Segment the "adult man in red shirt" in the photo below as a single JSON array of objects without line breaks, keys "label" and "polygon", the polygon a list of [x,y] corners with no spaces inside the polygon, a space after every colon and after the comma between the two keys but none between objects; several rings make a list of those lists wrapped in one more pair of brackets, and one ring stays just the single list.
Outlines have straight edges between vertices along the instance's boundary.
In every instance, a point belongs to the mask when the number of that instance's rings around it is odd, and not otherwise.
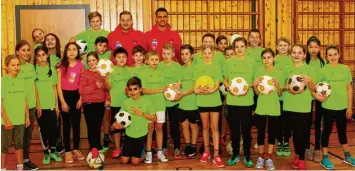
[{"label": "adult man in red shirt", "polygon": [[128,53],[127,64],[127,66],[131,66],[134,62],[132,54],[132,49],[136,46],[140,45],[144,48],[146,49],[146,44],[144,40],[144,34],[140,31],[136,30],[131,26],[133,26],[132,15],[129,11],[124,11],[120,13],[120,19],[119,24],[115,29],[114,31],[110,32],[108,36],[107,35],[108,43],[108,49],[110,49],[112,53],[111,54],[111,61],[115,62],[114,57],[112,56],[115,49],[119,47],[122,47],[126,49]]},{"label": "adult man in red shirt", "polygon": [[160,54],[160,58],[161,62],[163,60],[161,55],[162,51],[163,45],[169,43],[173,45],[175,50],[175,55],[173,59],[173,60],[178,62],[183,65],[183,62],[180,55],[180,48],[182,44],[182,41],[180,36],[177,32],[172,30],[170,24],[168,24],[168,11],[164,8],[158,8],[155,13],[156,17],[156,23],[151,30],[145,33],[145,38],[147,50],[154,50],[158,53]]}]

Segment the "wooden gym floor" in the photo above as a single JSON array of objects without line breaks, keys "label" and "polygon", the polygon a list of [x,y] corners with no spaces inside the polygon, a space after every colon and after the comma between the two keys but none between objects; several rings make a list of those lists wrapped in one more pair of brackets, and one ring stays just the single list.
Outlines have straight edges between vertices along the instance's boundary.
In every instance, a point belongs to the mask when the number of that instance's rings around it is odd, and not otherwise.
[{"label": "wooden gym floor", "polygon": [[[168,157],[170,162],[162,163],[156,161],[156,158],[152,164],[148,164],[142,163],[138,168],[128,164],[124,165],[120,164],[120,160],[111,158],[112,149],[105,154],[106,158],[104,168],[106,170],[191,170],[208,170],[217,169],[210,159],[208,163],[200,163],[199,160],[200,155],[191,159],[186,159],[176,160],[172,158],[173,149],[169,147]],[[76,161],[72,164],[67,164],[63,162],[56,162],[52,161],[50,165],[43,165],[42,162],[43,157],[42,148],[39,140],[33,140],[31,146],[31,153],[30,155],[31,161],[38,165],[40,169],[68,170],[85,170],[89,169],[85,161]],[[343,153],[339,145],[335,126],[332,131],[329,149],[330,157],[337,170],[355,170],[353,167],[343,164]],[[288,157],[279,157],[274,154],[274,162],[277,170],[289,170],[291,162],[294,156],[294,151],[292,151],[292,155]],[[347,132],[348,142],[350,146],[350,151],[354,157],[355,155],[355,122],[347,122]],[[14,149],[11,149],[7,163],[7,169],[15,169],[16,162],[14,153]],[[242,161],[243,157],[241,157],[241,161],[234,166],[227,166],[220,169],[229,170],[248,170],[244,165]],[[319,170],[323,169],[319,164],[312,161],[307,161],[307,168],[310,170]],[[88,140],[83,138],[81,141],[80,147],[85,156],[88,152]],[[252,133],[253,139],[252,146],[256,143],[256,130],[253,126]],[[257,154],[256,149],[252,149],[252,159],[255,165]],[[224,149],[224,153],[221,155],[225,165],[229,158]],[[314,138],[314,132],[312,129],[311,142],[311,148],[313,148]],[[202,141],[201,135],[200,136],[198,146],[198,148]],[[293,150],[292,140],[291,138],[291,146]],[[250,170],[255,170],[255,168],[250,168]],[[185,144],[182,144],[183,149]],[[181,138],[181,139],[183,143],[183,138]]]}]

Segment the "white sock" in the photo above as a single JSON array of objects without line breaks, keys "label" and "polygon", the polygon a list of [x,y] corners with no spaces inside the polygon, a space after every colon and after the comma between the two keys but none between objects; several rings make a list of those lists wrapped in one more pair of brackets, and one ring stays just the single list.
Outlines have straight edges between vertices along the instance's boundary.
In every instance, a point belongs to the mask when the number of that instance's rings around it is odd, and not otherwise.
[{"label": "white sock", "polygon": [[18,164],[16,168],[19,169],[23,169],[23,164],[19,164],[19,166]]},{"label": "white sock", "polygon": [[158,157],[162,156],[163,152],[162,154],[162,150],[161,150],[157,151],[157,153]]},{"label": "white sock", "polygon": [[29,159],[24,159],[24,163],[30,162],[29,161]]}]

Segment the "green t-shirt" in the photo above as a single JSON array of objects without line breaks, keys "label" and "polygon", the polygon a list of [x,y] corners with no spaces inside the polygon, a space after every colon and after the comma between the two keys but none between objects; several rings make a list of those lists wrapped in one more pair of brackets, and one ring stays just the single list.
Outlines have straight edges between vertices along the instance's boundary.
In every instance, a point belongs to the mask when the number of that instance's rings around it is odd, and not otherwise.
[{"label": "green t-shirt", "polygon": [[[164,74],[164,79],[165,83],[164,84],[166,85],[174,83],[176,83],[181,80],[179,72],[180,74],[182,71],[182,67],[177,63],[173,61],[172,62],[170,65],[166,65],[164,62],[160,62],[158,66],[158,70],[159,68]],[[167,100],[166,101],[166,107],[172,107],[178,104],[178,102],[174,102]]]},{"label": "green t-shirt", "polygon": [[[224,56],[223,53],[216,51],[215,50],[214,55],[212,58],[212,63],[214,64],[221,69],[221,73],[223,73],[224,66],[226,61]],[[202,56],[202,52],[198,52],[200,53],[196,53],[193,60],[192,64],[195,65],[204,63],[203,57]]]},{"label": "green t-shirt", "polygon": [[[3,105],[7,116],[10,121],[11,121],[12,125],[21,125],[25,123],[25,117],[26,113],[25,108],[25,100],[27,97],[27,95],[25,87],[27,86],[25,81],[24,80],[17,77],[18,78],[13,78],[7,75],[6,75],[2,77],[1,82],[1,97],[3,100],[2,106]],[[4,121],[5,120],[1,119],[1,124],[4,125]]]},{"label": "green t-shirt", "polygon": [[[326,64],[322,65],[320,60],[318,58],[315,60],[311,59],[308,65],[312,66],[315,70],[317,74],[318,73],[319,73],[321,68],[325,66],[325,65]],[[318,76],[317,80],[314,80],[315,82],[316,85],[319,81],[320,82],[319,78]]]},{"label": "green t-shirt", "polygon": [[326,109],[335,110],[340,110],[347,109],[348,105],[347,84],[352,82],[352,77],[351,72],[348,66],[341,64],[339,64],[336,66],[327,65],[321,69],[320,70],[320,80],[329,83],[332,89],[332,93],[331,94],[326,101],[322,103],[322,107]]},{"label": "green t-shirt", "polygon": [[[245,79],[249,86],[251,86],[253,82],[253,75],[254,71],[255,63],[252,59],[248,58],[240,59],[241,58],[232,57],[234,58],[229,58],[226,63],[224,70],[224,76],[228,78],[228,82],[230,85],[231,80],[237,77],[241,77]],[[226,100],[227,105],[240,106],[250,106],[254,104],[254,100],[253,99],[254,93],[251,88],[250,88],[245,96],[236,96],[232,95],[229,93],[227,93],[227,102]]]},{"label": "green t-shirt", "polygon": [[[142,74],[142,79],[141,77],[142,83],[142,85],[144,89],[154,89],[154,90],[158,89],[162,89],[165,85],[164,74],[161,70],[157,69],[153,70],[154,69],[147,68],[145,73]],[[156,112],[165,111],[166,109],[166,107],[165,98],[163,93],[156,93],[158,94],[153,94],[145,95],[150,102],[152,102],[156,111]]]},{"label": "green t-shirt", "polygon": [[24,63],[21,67],[20,73],[18,74],[18,78],[26,80],[25,81],[26,94],[27,92],[28,94],[27,99],[28,101],[29,109],[36,107],[36,103],[35,88],[35,82],[34,82],[36,78],[35,72],[34,65],[29,63]]},{"label": "green t-shirt", "polygon": [[[215,83],[218,80],[220,83],[222,80],[222,74],[220,71],[222,70],[217,66],[219,65],[211,64],[200,63],[202,64],[198,64],[194,67],[193,76],[195,81],[201,77],[202,76],[208,76],[212,78]],[[206,94],[200,95],[202,94],[197,95],[197,103],[196,101],[197,106],[202,107],[214,107],[222,105],[220,95],[218,90],[211,94]]]},{"label": "green t-shirt", "polygon": [[[284,73],[287,68],[293,65],[293,62],[291,56],[287,55],[277,55],[275,59],[275,68],[282,71]],[[278,83],[284,87],[285,83],[285,80],[283,80]],[[283,101],[283,94],[279,97],[280,101]],[[284,79],[286,79],[285,77]]]},{"label": "green t-shirt", "polygon": [[140,99],[136,100],[129,98],[124,101],[123,102],[120,111],[125,111],[131,114],[131,124],[125,130],[126,135],[133,138],[138,138],[147,135],[148,131],[148,120],[145,118],[141,116],[135,115],[131,109],[132,107],[136,107],[137,108],[143,112],[148,115],[156,113],[153,104],[146,97],[142,96],[141,95]]},{"label": "green t-shirt", "polygon": [[[194,80],[193,76],[194,66],[192,65],[188,67],[183,67],[182,74],[181,78],[182,92],[186,92],[188,90],[193,89],[194,85]],[[179,102],[179,108],[185,110],[197,110],[198,108],[198,106],[196,104],[196,94],[194,93],[191,94],[183,97]]]},{"label": "green t-shirt", "polygon": [[143,65],[140,67],[131,67],[129,68],[129,72],[130,72],[132,77],[135,76],[141,79],[142,75],[146,70],[148,67],[148,66],[144,64],[145,65]]},{"label": "green t-shirt", "polygon": [[[286,111],[296,112],[303,113],[309,113],[311,110],[312,97],[311,92],[308,87],[307,87],[303,93],[294,95],[292,94],[287,91],[283,92],[284,96],[283,106],[283,110]],[[294,65],[288,67],[285,73],[285,78],[287,79],[294,75],[306,75],[310,77],[313,81],[316,80],[316,74],[314,68],[305,63],[301,66],[296,68]]]},{"label": "green t-shirt", "polygon": [[245,55],[246,57],[254,60],[255,62],[256,68],[259,68],[263,66],[262,60],[261,57],[261,52],[265,49],[261,47],[251,48],[253,47],[248,47],[245,53]]},{"label": "green t-shirt", "polygon": [[75,36],[75,39],[78,40],[83,40],[87,42],[87,46],[88,46],[87,52],[94,51],[95,51],[94,46],[96,38],[101,36],[106,37],[108,36],[109,32],[109,31],[102,29],[98,30],[100,31],[94,31],[92,28],[81,32]]},{"label": "green t-shirt", "polygon": [[41,109],[54,109],[55,107],[55,93],[53,87],[54,86],[56,85],[58,80],[57,78],[57,74],[56,70],[52,67],[51,66],[52,74],[50,77],[48,75],[49,67],[48,65],[44,67],[37,65],[36,68],[36,74],[37,78],[35,82],[37,87],[40,104]]},{"label": "green t-shirt", "polygon": [[[103,59],[108,60],[110,60],[111,51],[108,51],[103,54],[99,55],[99,60]],[[85,56],[82,60],[83,65],[84,63],[84,68],[87,69],[89,69],[89,67],[87,63],[87,57],[85,54]]]},{"label": "green t-shirt", "polygon": [[[260,93],[257,100],[257,104],[255,113],[260,114],[258,115],[278,116],[280,115],[280,106],[279,97],[277,92],[277,88],[270,94],[264,94]],[[276,68],[275,67],[273,71],[266,71],[265,67],[258,69],[254,75],[254,80],[262,76],[267,75],[277,80],[279,84],[281,89],[284,87],[284,73]]]},{"label": "green t-shirt", "polygon": [[127,67],[121,68],[116,65],[113,70],[109,77],[109,81],[111,85],[110,93],[111,101],[111,106],[114,107],[120,107],[123,101],[127,99],[128,98],[125,93],[125,90],[127,82],[131,77]]},{"label": "green t-shirt", "polygon": [[50,57],[51,67],[57,68],[56,67],[56,65],[60,62],[60,58],[57,57],[56,54],[54,54],[50,55],[49,59]]}]

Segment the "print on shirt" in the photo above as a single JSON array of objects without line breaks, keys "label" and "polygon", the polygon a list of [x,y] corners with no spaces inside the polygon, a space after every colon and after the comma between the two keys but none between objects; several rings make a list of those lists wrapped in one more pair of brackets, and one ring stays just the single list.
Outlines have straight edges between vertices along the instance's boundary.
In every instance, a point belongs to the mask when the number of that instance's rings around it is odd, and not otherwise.
[{"label": "print on shirt", "polygon": [[75,72],[71,72],[70,75],[68,82],[70,83],[74,83],[75,82],[76,74]]},{"label": "print on shirt", "polygon": [[156,50],[157,46],[158,46],[158,42],[157,39],[153,39],[152,42],[152,49],[155,50]]},{"label": "print on shirt", "polygon": [[117,41],[115,47],[116,45],[116,48],[122,47],[122,45],[120,41]]}]

